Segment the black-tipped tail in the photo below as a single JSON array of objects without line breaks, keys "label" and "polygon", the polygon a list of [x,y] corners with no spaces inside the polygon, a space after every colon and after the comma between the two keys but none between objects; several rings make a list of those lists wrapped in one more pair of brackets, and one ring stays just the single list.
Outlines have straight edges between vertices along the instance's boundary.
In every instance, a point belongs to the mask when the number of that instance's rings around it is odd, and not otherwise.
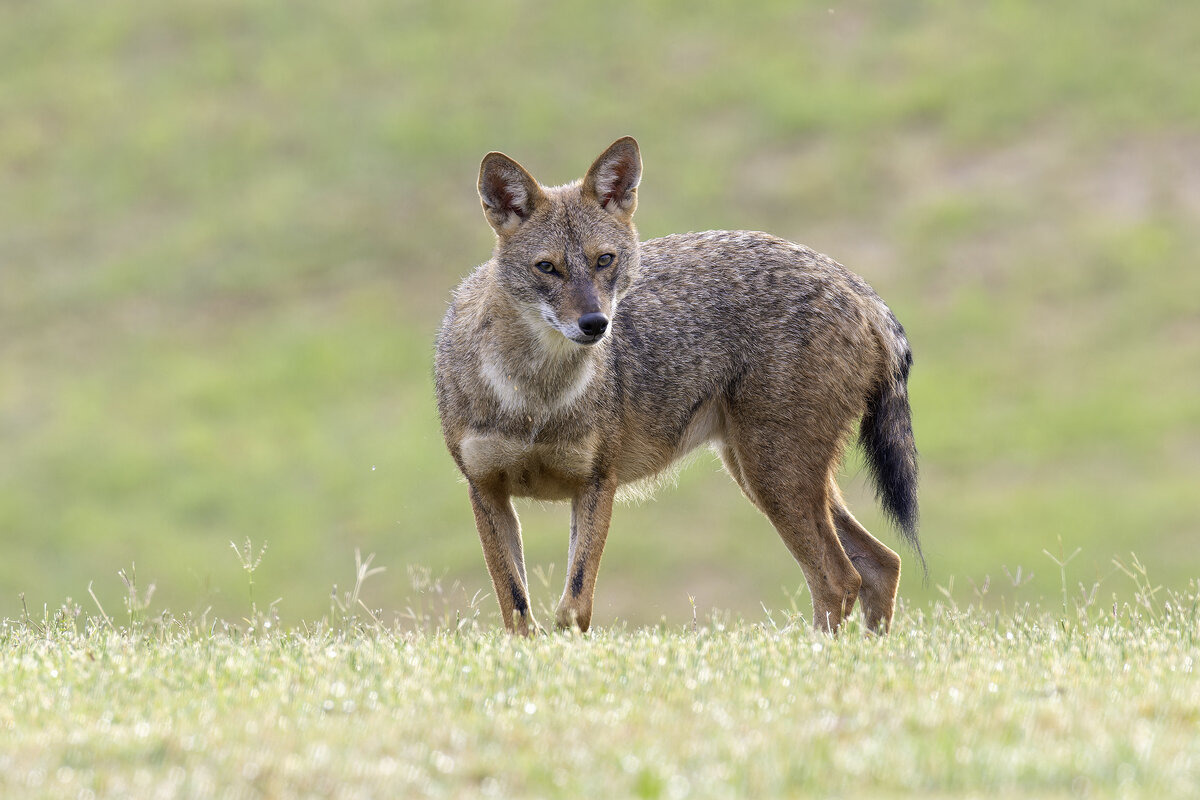
[{"label": "black-tipped tail", "polygon": [[875,484],[877,498],[885,512],[900,530],[919,558],[926,573],[928,569],[922,552],[918,535],[919,515],[917,493],[918,476],[917,453],[912,427],[907,388],[908,373],[912,362],[911,353],[906,347],[902,364],[896,373],[883,380],[869,399],[860,427],[860,441]]}]

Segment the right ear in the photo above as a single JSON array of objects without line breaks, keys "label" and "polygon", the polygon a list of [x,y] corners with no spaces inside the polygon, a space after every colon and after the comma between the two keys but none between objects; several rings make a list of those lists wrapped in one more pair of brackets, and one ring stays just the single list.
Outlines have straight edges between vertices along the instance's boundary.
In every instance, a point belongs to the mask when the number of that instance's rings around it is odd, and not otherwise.
[{"label": "right ear", "polygon": [[639,146],[633,137],[626,136],[616,141],[597,158],[583,179],[582,188],[584,194],[594,197],[601,207],[610,213],[622,217],[627,221],[632,217],[637,205],[637,192],[642,168]]},{"label": "right ear", "polygon": [[516,161],[499,152],[491,152],[486,155],[481,163],[478,187],[486,218],[498,234],[510,233],[529,217],[537,206],[544,200],[544,195],[536,180]]}]

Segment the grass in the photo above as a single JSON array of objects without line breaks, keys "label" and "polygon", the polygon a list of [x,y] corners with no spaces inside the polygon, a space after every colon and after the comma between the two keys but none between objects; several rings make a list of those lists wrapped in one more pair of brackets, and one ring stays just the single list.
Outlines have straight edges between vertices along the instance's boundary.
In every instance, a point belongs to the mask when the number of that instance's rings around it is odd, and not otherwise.
[{"label": "grass", "polygon": [[942,600],[920,607],[903,604],[888,638],[868,636],[853,618],[838,639],[812,632],[804,620],[785,609],[747,620],[722,613],[690,624],[605,628],[585,636],[554,634],[528,640],[509,637],[481,620],[475,603],[452,607],[426,584],[407,626],[383,624],[356,597],[362,581],[318,623],[286,630],[268,608],[236,622],[141,612],[143,589],[131,586],[127,617],[85,612],[72,602],[38,618],[4,620],[0,631],[0,793],[25,796],[274,796],[537,797],[990,796],[1187,797],[1200,791],[1200,604],[1195,585],[1175,594],[1152,586],[1137,561],[1120,565],[1132,577],[1132,602],[1112,602],[1095,591],[1067,592],[1067,558],[1063,561],[1063,604],[1049,609],[1022,602],[1007,588],[998,609],[948,590]]},{"label": "grass", "polygon": [[[228,540],[271,543],[255,589],[292,623],[324,613],[331,565],[357,546],[391,568],[368,587],[369,602],[395,616],[413,563],[474,587],[487,583],[464,491],[439,439],[429,372],[431,339],[450,289],[492,246],[473,191],[476,165],[486,150],[505,149],[549,183],[571,179],[617,135],[637,135],[647,162],[638,217],[644,236],[711,227],[764,229],[815,246],[863,274],[904,320],[917,352],[912,392],[923,471],[924,540],[934,582],[905,575],[903,596],[924,604],[951,573],[977,582],[1040,563],[1047,542],[1085,549],[1075,568],[1100,581],[1112,572],[1108,555],[1136,550],[1165,584],[1179,589],[1196,575],[1200,425],[1195,376],[1200,350],[1193,298],[1200,295],[1198,138],[1196,11],[1189,4],[1010,3],[966,10],[944,3],[799,6],[782,2],[683,9],[671,4],[497,4],[463,15],[420,0],[293,4],[185,2],[159,8],[118,0],[92,10],[56,0],[0,6],[0,543],[0,616],[20,615],[20,592],[34,609],[94,590],[108,608],[122,602],[116,572],[134,562],[164,608],[238,615],[245,591],[222,565]],[[652,503],[617,509],[597,598],[598,621],[687,621],[691,604],[752,614],[802,582],[782,543],[706,456]],[[530,562],[547,569],[565,558],[565,509],[522,508]],[[892,542],[852,459],[846,479],[852,507],[868,526]],[[1036,569],[1031,594],[1055,591],[1053,570]]]}]

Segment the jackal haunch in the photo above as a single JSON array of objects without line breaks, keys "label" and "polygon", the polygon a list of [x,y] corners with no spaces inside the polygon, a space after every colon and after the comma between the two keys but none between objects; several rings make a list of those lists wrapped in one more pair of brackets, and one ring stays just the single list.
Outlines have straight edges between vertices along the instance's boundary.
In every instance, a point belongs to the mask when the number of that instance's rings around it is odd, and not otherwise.
[{"label": "jackal haunch", "polygon": [[438,336],[435,361],[438,406],[447,447],[465,478],[485,557],[506,627],[524,633],[537,629],[531,609],[520,528],[511,497],[572,501],[565,590],[555,612],[558,626],[589,628],[595,584],[617,487],[651,478],[701,444],[711,443],[746,496],[768,517],[803,570],[813,599],[814,625],[834,631],[859,600],[868,627],[885,632],[891,623],[900,573],[900,557],[861,526],[846,508],[835,481],[836,468],[855,425],[883,507],[920,555],[917,533],[917,463],[906,384],[912,356],[902,326],[866,282],[824,255],[762,232],[718,231],[673,235],[640,243],[633,220],[641,171],[639,145],[629,136],[610,145],[580,181],[553,188],[541,186],[520,164],[498,152],[482,160],[478,186],[484,212],[497,237],[494,254],[459,285]]}]

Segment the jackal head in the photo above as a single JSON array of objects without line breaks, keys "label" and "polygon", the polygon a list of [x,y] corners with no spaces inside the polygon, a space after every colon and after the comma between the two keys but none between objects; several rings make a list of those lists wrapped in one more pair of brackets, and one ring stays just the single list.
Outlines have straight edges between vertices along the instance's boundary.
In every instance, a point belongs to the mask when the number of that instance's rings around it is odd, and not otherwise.
[{"label": "jackal head", "polygon": [[568,346],[592,346],[605,337],[619,300],[631,287],[639,268],[638,236],[633,220],[641,171],[640,151],[634,138],[625,137],[614,142],[593,164],[583,179],[558,187],[542,187],[520,164],[502,153],[491,152],[482,160],[478,187],[486,218],[498,236],[492,263],[495,279],[509,297],[520,315],[545,339]]}]

